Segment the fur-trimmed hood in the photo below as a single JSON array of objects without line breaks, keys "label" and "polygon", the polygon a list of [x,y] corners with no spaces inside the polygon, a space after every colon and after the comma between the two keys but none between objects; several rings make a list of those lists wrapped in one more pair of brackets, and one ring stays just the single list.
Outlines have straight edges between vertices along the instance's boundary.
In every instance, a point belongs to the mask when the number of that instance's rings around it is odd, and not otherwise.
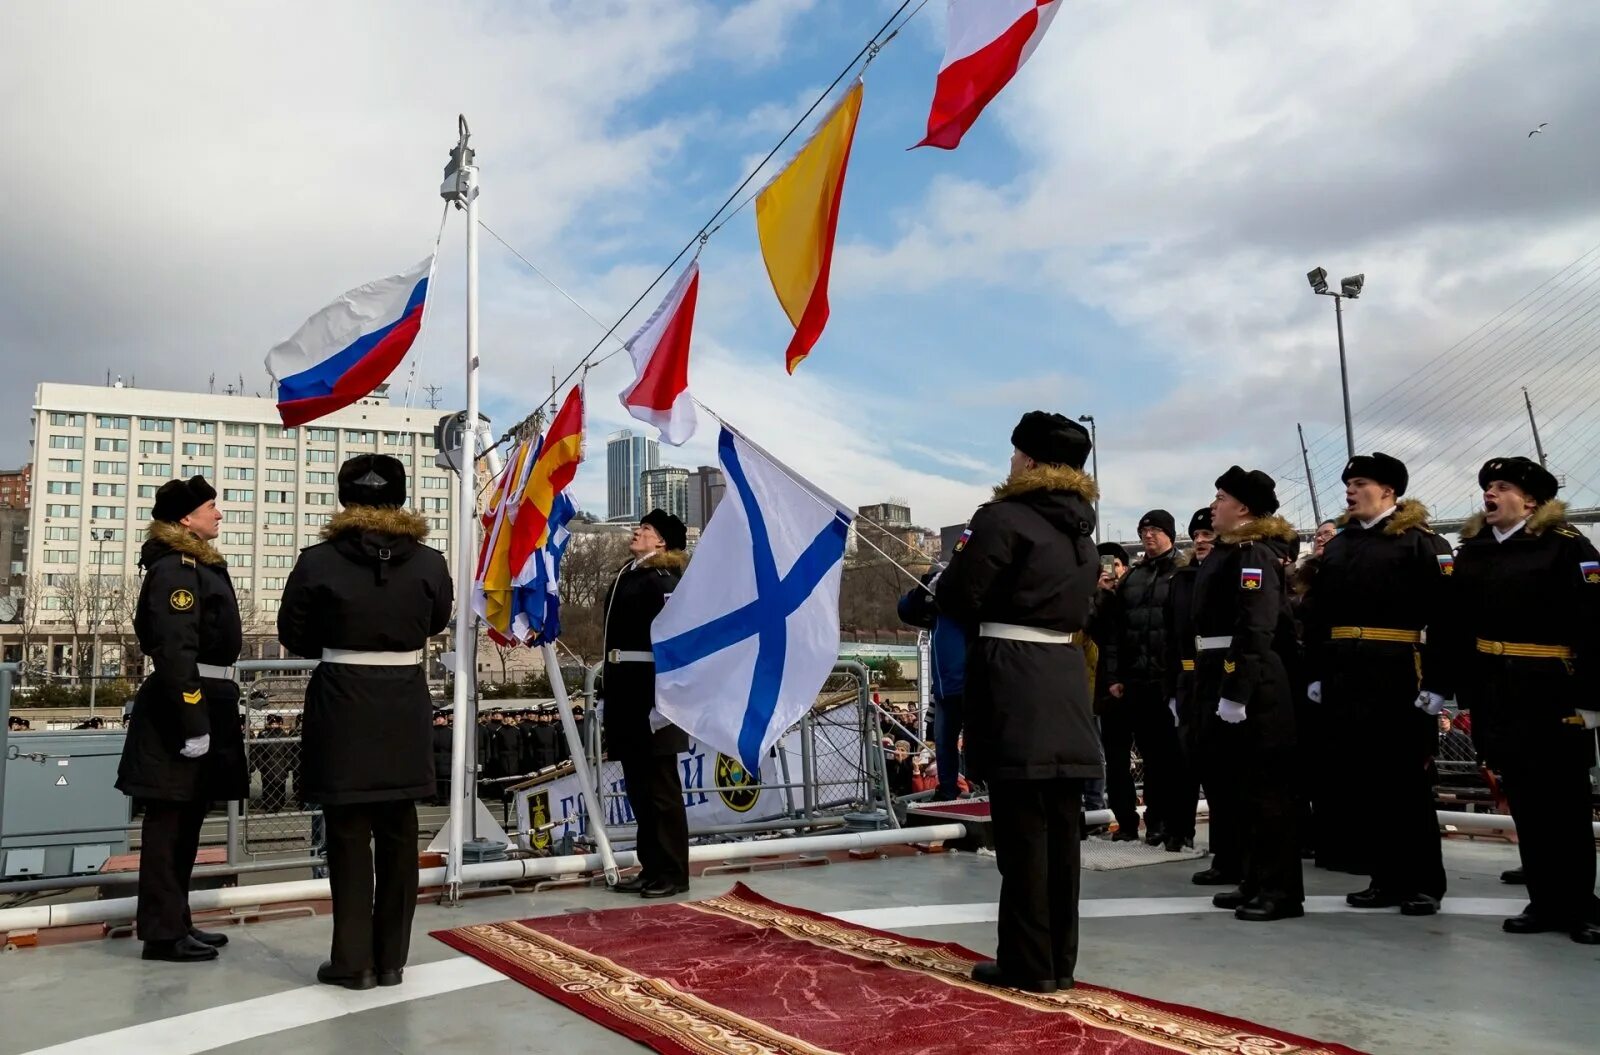
[{"label": "fur-trimmed hood", "polygon": [[1248,542],[1273,541],[1292,543],[1298,535],[1291,524],[1281,517],[1273,515],[1255,519],[1235,530],[1221,534],[1220,539],[1223,543],[1236,544]]},{"label": "fur-trimmed hood", "polygon": [[351,505],[336,513],[323,528],[321,534],[324,539],[332,540],[346,534],[369,531],[419,541],[427,537],[429,530],[425,519],[415,511],[397,507],[382,507]]},{"label": "fur-trimmed hood", "polygon": [[[1407,498],[1399,501],[1394,512],[1383,526],[1383,534],[1391,537],[1398,536],[1413,528],[1427,528],[1430,512],[1420,500]],[[1354,518],[1347,512],[1336,518],[1336,523],[1341,529],[1354,522]]]},{"label": "fur-trimmed hood", "polygon": [[216,567],[226,567],[226,561],[223,555],[209,542],[200,539],[179,524],[165,521],[152,521],[147,530],[147,540],[142,548],[140,564],[146,567],[165,551],[173,551],[190,557],[200,563]]},{"label": "fur-trimmed hood", "polygon": [[[1565,525],[1567,506],[1564,501],[1552,500],[1541,505],[1530,515],[1524,528],[1528,535],[1536,537],[1548,529]],[[1469,518],[1459,535],[1463,540],[1476,537],[1482,533],[1486,526],[1486,514],[1481,511]]]},{"label": "fur-trimmed hood", "polygon": [[689,562],[689,553],[684,550],[662,550],[643,558],[639,563],[638,568],[661,568],[682,574]]},{"label": "fur-trimmed hood", "polygon": [[1094,478],[1080,470],[1065,466],[1037,465],[1013,476],[1004,483],[996,486],[993,493],[994,500],[999,501],[1036,491],[1058,491],[1077,495],[1092,503],[1099,497],[1098,488]]}]

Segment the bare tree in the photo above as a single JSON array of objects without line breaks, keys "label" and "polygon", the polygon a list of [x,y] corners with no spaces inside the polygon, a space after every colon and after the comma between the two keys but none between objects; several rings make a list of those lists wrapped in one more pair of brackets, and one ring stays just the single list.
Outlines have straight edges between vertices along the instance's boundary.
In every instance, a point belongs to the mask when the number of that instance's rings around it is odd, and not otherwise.
[{"label": "bare tree", "polygon": [[563,558],[561,569],[561,642],[586,663],[598,662],[603,644],[604,609],[608,593],[618,571],[628,560],[628,539],[625,535],[606,533],[578,533],[573,535]]}]

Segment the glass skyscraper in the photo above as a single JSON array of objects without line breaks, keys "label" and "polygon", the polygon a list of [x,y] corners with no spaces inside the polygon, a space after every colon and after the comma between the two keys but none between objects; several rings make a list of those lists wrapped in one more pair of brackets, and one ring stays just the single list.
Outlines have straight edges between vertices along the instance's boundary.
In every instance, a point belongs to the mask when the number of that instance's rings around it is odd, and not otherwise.
[{"label": "glass skyscraper", "polygon": [[660,467],[660,449],[657,440],[623,429],[609,437],[607,443],[607,519],[614,521],[635,520],[650,510],[646,507],[642,508],[641,475],[647,470]]}]

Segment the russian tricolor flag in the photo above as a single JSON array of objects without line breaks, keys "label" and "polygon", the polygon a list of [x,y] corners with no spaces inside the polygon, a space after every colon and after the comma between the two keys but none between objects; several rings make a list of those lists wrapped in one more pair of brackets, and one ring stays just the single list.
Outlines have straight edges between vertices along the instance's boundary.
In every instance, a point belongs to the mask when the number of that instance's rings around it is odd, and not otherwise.
[{"label": "russian tricolor flag", "polygon": [[405,357],[420,329],[434,259],[431,255],[409,270],[350,290],[307,320],[293,336],[274,347],[267,355],[266,367],[278,384],[278,407],[284,426],[299,426],[357,402],[384,382]]}]

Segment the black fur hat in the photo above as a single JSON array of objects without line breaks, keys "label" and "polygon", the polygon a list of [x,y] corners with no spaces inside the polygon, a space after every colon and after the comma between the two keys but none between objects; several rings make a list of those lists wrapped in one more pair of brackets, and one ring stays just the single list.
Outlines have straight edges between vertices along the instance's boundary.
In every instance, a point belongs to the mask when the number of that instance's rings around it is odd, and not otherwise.
[{"label": "black fur hat", "polygon": [[1341,481],[1347,483],[1353,478],[1363,478],[1393,489],[1397,498],[1405,494],[1409,481],[1408,469],[1400,460],[1380,452],[1369,455],[1356,455],[1349,460],[1341,476]]},{"label": "black fur hat", "polygon": [[685,550],[687,541],[687,527],[678,517],[658,508],[653,510],[640,519],[640,523],[654,528],[664,541],[668,550]]},{"label": "black fur hat", "polygon": [[1198,510],[1192,515],[1188,524],[1188,534],[1192,541],[1198,530],[1214,531],[1211,510],[1209,506]]},{"label": "black fur hat", "polygon": [[1522,456],[1506,458],[1495,458],[1485,463],[1478,476],[1480,487],[1487,489],[1493,481],[1499,480],[1512,484],[1522,490],[1537,503],[1542,504],[1554,499],[1560,486],[1555,476],[1538,463]]},{"label": "black fur hat", "polygon": [[207,502],[216,498],[217,492],[203,477],[197,475],[186,481],[177,479],[171,480],[161,486],[156,494],[152,515],[154,520],[177,523]]},{"label": "black fur hat", "polygon": [[1059,414],[1033,410],[1025,414],[1014,429],[1011,438],[1013,446],[1034,461],[1042,464],[1065,465],[1075,469],[1082,469],[1091,451],[1090,435],[1082,426]]},{"label": "black fur hat", "polygon": [[1235,464],[1215,482],[1215,487],[1242,503],[1256,516],[1270,516],[1279,509],[1279,502],[1275,492],[1275,480],[1262,470],[1246,470]]},{"label": "black fur hat", "polygon": [[340,468],[338,475],[338,499],[342,506],[400,507],[406,503],[406,471],[404,465],[392,456],[376,454],[362,454],[349,459]]}]

